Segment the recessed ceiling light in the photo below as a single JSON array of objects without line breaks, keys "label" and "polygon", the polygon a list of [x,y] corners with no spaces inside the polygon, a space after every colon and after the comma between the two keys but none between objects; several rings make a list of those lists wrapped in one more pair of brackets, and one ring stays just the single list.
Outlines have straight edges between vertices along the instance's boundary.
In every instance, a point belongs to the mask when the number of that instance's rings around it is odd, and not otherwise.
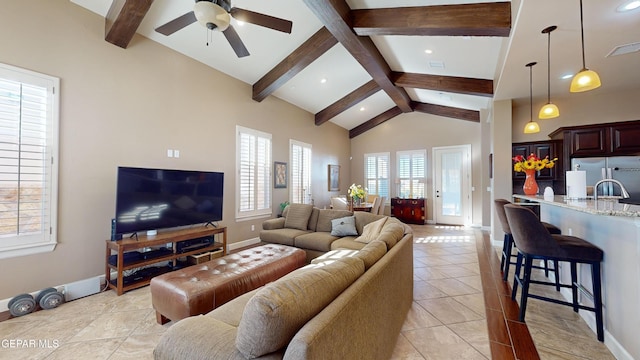
[{"label": "recessed ceiling light", "polygon": [[239,26],[244,26],[245,22],[237,20],[236,19],[236,24]]},{"label": "recessed ceiling light", "polygon": [[327,78],[323,78],[319,81],[324,84],[325,83],[327,82]]},{"label": "recessed ceiling light", "polygon": [[630,11],[636,9],[640,7],[640,0],[633,0],[631,1],[627,1],[616,8],[618,12],[623,12]]},{"label": "recessed ceiling light", "polygon": [[431,54],[434,52],[430,49],[426,49],[425,52],[427,54]]},{"label": "recessed ceiling light", "polygon": [[575,75],[573,74],[564,74],[566,75],[562,75],[561,78],[562,79],[564,80],[572,78]]},{"label": "recessed ceiling light", "polygon": [[362,108],[361,106],[359,110],[361,111],[365,111],[365,107],[363,106]]}]

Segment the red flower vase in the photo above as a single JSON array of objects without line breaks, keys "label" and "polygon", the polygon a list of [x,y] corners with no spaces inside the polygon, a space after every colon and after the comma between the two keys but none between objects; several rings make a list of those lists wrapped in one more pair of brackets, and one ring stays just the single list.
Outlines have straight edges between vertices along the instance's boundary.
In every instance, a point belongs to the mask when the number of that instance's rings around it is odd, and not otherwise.
[{"label": "red flower vase", "polygon": [[538,187],[537,183],[535,179],[535,170],[533,169],[525,169],[526,178],[523,186],[523,190],[524,194],[532,196],[536,195],[538,191]]}]

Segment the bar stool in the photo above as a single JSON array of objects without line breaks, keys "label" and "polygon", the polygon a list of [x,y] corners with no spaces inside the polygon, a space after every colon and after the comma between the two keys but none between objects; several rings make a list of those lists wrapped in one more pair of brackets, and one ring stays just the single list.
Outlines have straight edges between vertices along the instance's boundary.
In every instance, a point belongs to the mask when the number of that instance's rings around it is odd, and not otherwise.
[{"label": "bar stool", "polygon": [[[505,213],[504,206],[512,203],[505,199],[495,199],[494,202],[500,223],[504,233],[505,233],[503,243],[501,262],[501,269],[503,272],[503,281],[507,281],[510,264],[517,264],[511,261],[512,257],[516,258],[516,255],[512,255],[512,249],[514,245],[514,242],[510,227]],[[561,234],[561,230],[554,225],[544,222],[540,222],[550,234]],[[549,268],[546,260],[544,263],[545,276],[549,276]],[[560,290],[558,275],[556,274],[556,291]],[[553,271],[558,268],[558,262],[554,260],[554,266]],[[539,268],[541,267],[535,266],[533,268]]]},{"label": "bar stool", "polygon": [[[594,245],[578,237],[562,235],[550,235],[532,211],[524,207],[512,204],[504,206],[518,252],[513,288],[511,298],[515,299],[518,285],[522,286],[520,305],[519,320],[524,321],[528,297],[573,307],[574,313],[581,309],[595,312],[597,339],[604,342],[603,320],[601,290],[601,276],[600,271],[603,258],[603,251]],[[536,284],[553,286],[557,284],[541,281],[531,280],[532,261],[536,259],[570,262],[571,273],[571,285],[559,284],[563,287],[572,289],[572,303],[529,293],[529,284]],[[578,290],[590,296],[582,287],[577,284],[577,263],[591,265],[594,307],[588,307],[578,303],[577,294]],[[520,279],[520,269],[524,264],[524,274]]]}]

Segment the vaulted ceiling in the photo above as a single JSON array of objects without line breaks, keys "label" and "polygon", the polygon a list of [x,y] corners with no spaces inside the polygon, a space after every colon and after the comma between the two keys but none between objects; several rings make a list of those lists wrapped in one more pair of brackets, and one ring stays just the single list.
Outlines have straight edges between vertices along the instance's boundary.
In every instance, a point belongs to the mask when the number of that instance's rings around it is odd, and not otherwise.
[{"label": "vaulted ceiling", "polygon": [[[294,23],[291,35],[251,24],[231,23],[250,55],[239,59],[220,32],[210,33],[199,24],[190,25],[168,36],[155,32],[156,28],[193,10],[194,0],[71,0],[105,17],[105,40],[123,48],[136,45],[130,42],[136,32],[252,85],[254,101],[262,101],[269,96],[277,96],[315,114],[316,125],[321,126],[328,120],[349,130],[351,138],[403,113],[417,111],[451,118],[452,121],[480,121],[479,111],[488,107],[493,98],[520,98],[528,87],[521,85],[528,74],[524,69],[524,64],[534,59],[541,63],[545,62],[547,37],[539,31],[552,24],[558,25],[559,31],[554,32],[554,44],[563,42],[577,54],[565,56],[580,70],[578,1],[559,2],[551,0],[493,1],[480,3],[465,0],[234,0],[232,6],[290,20]],[[638,29],[637,14],[635,23],[629,16],[614,14],[607,19],[602,16],[615,12],[615,5],[593,0],[585,0],[585,28],[624,26],[626,31]],[[587,39],[596,38],[599,50],[634,38],[618,31],[610,33],[609,43],[585,29]],[[554,80],[553,88],[556,93],[563,85]],[[601,25],[617,15],[615,24]],[[588,57],[599,65],[600,57]],[[617,87],[634,86],[631,84],[616,84]],[[546,64],[535,71],[546,71]],[[517,29],[511,19],[518,19]],[[494,79],[502,79],[500,84],[494,84]],[[560,64],[563,72],[569,66]],[[513,77],[514,81],[506,81],[505,77]]]}]

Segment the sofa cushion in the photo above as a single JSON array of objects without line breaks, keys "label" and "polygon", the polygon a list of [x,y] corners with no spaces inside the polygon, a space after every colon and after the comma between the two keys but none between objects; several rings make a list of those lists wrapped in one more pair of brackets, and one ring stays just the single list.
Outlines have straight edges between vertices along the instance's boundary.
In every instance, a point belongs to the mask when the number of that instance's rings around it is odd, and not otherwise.
[{"label": "sofa cushion", "polygon": [[332,250],[316,258],[312,259],[311,264],[317,264],[325,262],[332,262],[342,258],[349,257],[353,257],[359,250],[340,249],[336,250]]},{"label": "sofa cushion", "polygon": [[319,214],[317,222],[316,231],[331,232],[332,230],[332,220],[353,215],[353,213],[347,210],[339,210],[323,209],[319,210]]},{"label": "sofa cushion", "polygon": [[269,230],[264,230],[260,232],[260,237],[261,241],[280,244],[284,245],[293,246],[295,237],[305,234],[309,233],[311,231],[286,228],[281,229]]},{"label": "sofa cushion", "polygon": [[347,237],[342,237],[332,242],[331,246],[331,250],[346,249],[355,250],[359,250],[363,248],[366,244],[359,242],[354,241],[358,236],[345,236]]},{"label": "sofa cushion", "polygon": [[356,221],[356,228],[359,235],[363,234],[364,226],[381,218],[386,217],[385,215],[381,215],[373,214],[368,212],[360,211],[355,211],[354,214]]},{"label": "sofa cushion", "polygon": [[300,328],[330,303],[360,276],[364,273],[364,265],[361,259],[353,258],[345,258],[321,267],[294,271],[285,277],[265,286],[250,299],[245,308],[237,332],[236,347],[246,358],[255,358],[275,351],[287,345]]},{"label": "sofa cushion", "polygon": [[297,236],[294,240],[294,246],[302,249],[315,250],[319,251],[326,252],[331,250],[331,243],[339,238],[332,235],[328,232],[312,232],[310,233]]},{"label": "sofa cushion", "polygon": [[313,205],[309,204],[301,204],[295,203],[288,206],[288,210],[285,222],[285,228],[290,228],[302,230],[307,230],[310,217],[313,209]]},{"label": "sofa cushion", "polygon": [[358,235],[355,224],[355,216],[348,216],[340,218],[331,220],[332,226],[331,235],[340,237],[345,236]]},{"label": "sofa cushion", "polygon": [[379,219],[367,224],[363,228],[362,235],[355,239],[355,241],[364,243],[368,243],[376,239],[380,233],[387,219],[386,215],[385,217]]},{"label": "sofa cushion", "polygon": [[364,262],[365,266],[365,271],[367,270],[381,258],[386,254],[387,250],[387,246],[384,242],[377,240],[373,240],[355,254],[354,257],[360,258]]},{"label": "sofa cushion", "polygon": [[386,243],[387,245],[387,250],[391,249],[404,235],[404,226],[400,224],[393,222],[388,222],[382,229],[377,239]]},{"label": "sofa cushion", "polygon": [[358,250],[342,249],[332,250],[312,260],[310,264],[318,264],[326,262],[332,262],[342,258],[353,257],[361,259],[364,263],[365,267],[365,271],[369,269],[376,262],[386,254],[387,250],[387,246],[383,241],[374,240],[365,245],[362,249]]}]

